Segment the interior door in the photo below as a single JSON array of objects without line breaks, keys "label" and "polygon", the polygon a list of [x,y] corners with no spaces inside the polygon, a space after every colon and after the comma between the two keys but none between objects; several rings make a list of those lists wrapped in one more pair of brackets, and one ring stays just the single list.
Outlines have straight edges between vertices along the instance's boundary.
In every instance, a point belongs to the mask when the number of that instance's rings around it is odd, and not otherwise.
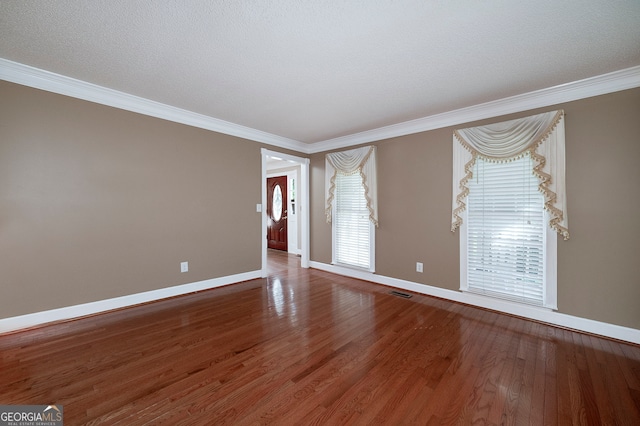
[{"label": "interior door", "polygon": [[288,239],[287,230],[287,176],[273,177],[267,179],[267,232],[268,248],[287,251],[288,249],[287,243]]}]

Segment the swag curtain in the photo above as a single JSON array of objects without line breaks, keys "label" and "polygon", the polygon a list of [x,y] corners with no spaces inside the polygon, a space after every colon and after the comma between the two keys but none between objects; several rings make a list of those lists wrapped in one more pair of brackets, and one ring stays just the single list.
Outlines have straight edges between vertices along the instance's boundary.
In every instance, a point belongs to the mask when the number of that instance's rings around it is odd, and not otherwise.
[{"label": "swag curtain", "polygon": [[453,137],[453,186],[452,209],[452,231],[456,230],[462,223],[460,215],[466,208],[465,200],[469,192],[468,182],[473,176],[473,170],[477,157],[492,162],[507,162],[530,154],[534,164],[532,172],[538,179],[540,192],[544,195],[544,206],[551,216],[549,226],[562,236],[565,240],[569,239],[565,184],[565,154],[564,111],[558,110],[519,119],[484,126],[455,130]]},{"label": "swag curtain", "polygon": [[325,161],[325,210],[327,222],[331,224],[332,216],[332,208],[335,197],[335,180],[338,172],[349,176],[357,173],[361,176],[368,208],[370,221],[377,227],[378,223],[376,163],[376,151],[375,146],[368,146],[351,150],[327,154]]}]

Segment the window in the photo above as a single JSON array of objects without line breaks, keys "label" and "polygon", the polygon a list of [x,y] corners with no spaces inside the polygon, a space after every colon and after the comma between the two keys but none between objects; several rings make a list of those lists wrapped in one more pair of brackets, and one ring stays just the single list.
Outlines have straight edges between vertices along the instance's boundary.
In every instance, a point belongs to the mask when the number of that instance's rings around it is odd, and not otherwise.
[{"label": "window", "polygon": [[455,130],[453,137],[453,169],[452,232],[460,226],[460,264],[461,290],[553,309],[557,309],[557,234],[569,239],[565,183],[564,111],[558,110],[519,119],[477,127]]},{"label": "window", "polygon": [[370,271],[374,270],[373,260],[374,236],[374,226],[369,218],[369,212],[361,177],[359,173],[347,175],[338,172],[335,181],[335,197],[333,218],[333,263],[362,268]]},{"label": "window", "polygon": [[375,271],[375,229],[378,225],[377,208],[377,193],[376,150],[374,145],[360,148],[327,154],[325,158],[325,212],[327,220],[332,226],[332,263],[340,265],[364,269],[371,272]]},{"label": "window", "polygon": [[473,172],[473,178],[467,183],[468,189],[466,218],[460,230],[466,252],[463,256],[466,265],[461,265],[461,289],[467,291],[539,306],[555,308],[555,279],[554,274],[555,250],[547,251],[547,240],[555,245],[555,233],[546,225],[544,209],[544,196],[538,191],[538,178],[532,173],[533,162],[529,154],[508,162],[492,162],[477,158]]}]

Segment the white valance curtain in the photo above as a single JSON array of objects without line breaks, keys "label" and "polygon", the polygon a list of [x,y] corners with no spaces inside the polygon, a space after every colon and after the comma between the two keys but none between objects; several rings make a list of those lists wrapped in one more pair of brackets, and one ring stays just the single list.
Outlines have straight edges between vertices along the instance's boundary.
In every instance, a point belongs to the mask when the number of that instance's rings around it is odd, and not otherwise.
[{"label": "white valance curtain", "polygon": [[558,110],[519,119],[484,126],[455,130],[453,137],[453,186],[452,209],[452,231],[456,230],[462,223],[460,215],[466,208],[465,200],[469,192],[467,183],[472,177],[476,159],[481,158],[486,161],[499,162],[510,161],[530,154],[534,165],[532,172],[539,180],[539,190],[544,196],[544,206],[551,216],[549,226],[565,238],[569,239],[565,186],[565,152],[564,111]]},{"label": "white valance curtain", "polygon": [[376,146],[368,146],[360,148],[339,152],[327,154],[325,162],[325,210],[327,221],[330,224],[332,215],[332,207],[335,195],[335,181],[337,173],[348,175],[357,173],[361,176],[371,222],[377,227],[378,221],[376,163]]}]

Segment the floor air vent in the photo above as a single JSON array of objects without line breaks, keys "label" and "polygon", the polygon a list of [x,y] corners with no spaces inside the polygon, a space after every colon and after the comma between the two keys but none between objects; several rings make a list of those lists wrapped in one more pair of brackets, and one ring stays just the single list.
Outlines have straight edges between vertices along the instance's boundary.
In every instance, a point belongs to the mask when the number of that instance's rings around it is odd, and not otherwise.
[{"label": "floor air vent", "polygon": [[390,294],[396,296],[404,298],[410,298],[413,296],[410,294],[397,291],[391,291]]}]

